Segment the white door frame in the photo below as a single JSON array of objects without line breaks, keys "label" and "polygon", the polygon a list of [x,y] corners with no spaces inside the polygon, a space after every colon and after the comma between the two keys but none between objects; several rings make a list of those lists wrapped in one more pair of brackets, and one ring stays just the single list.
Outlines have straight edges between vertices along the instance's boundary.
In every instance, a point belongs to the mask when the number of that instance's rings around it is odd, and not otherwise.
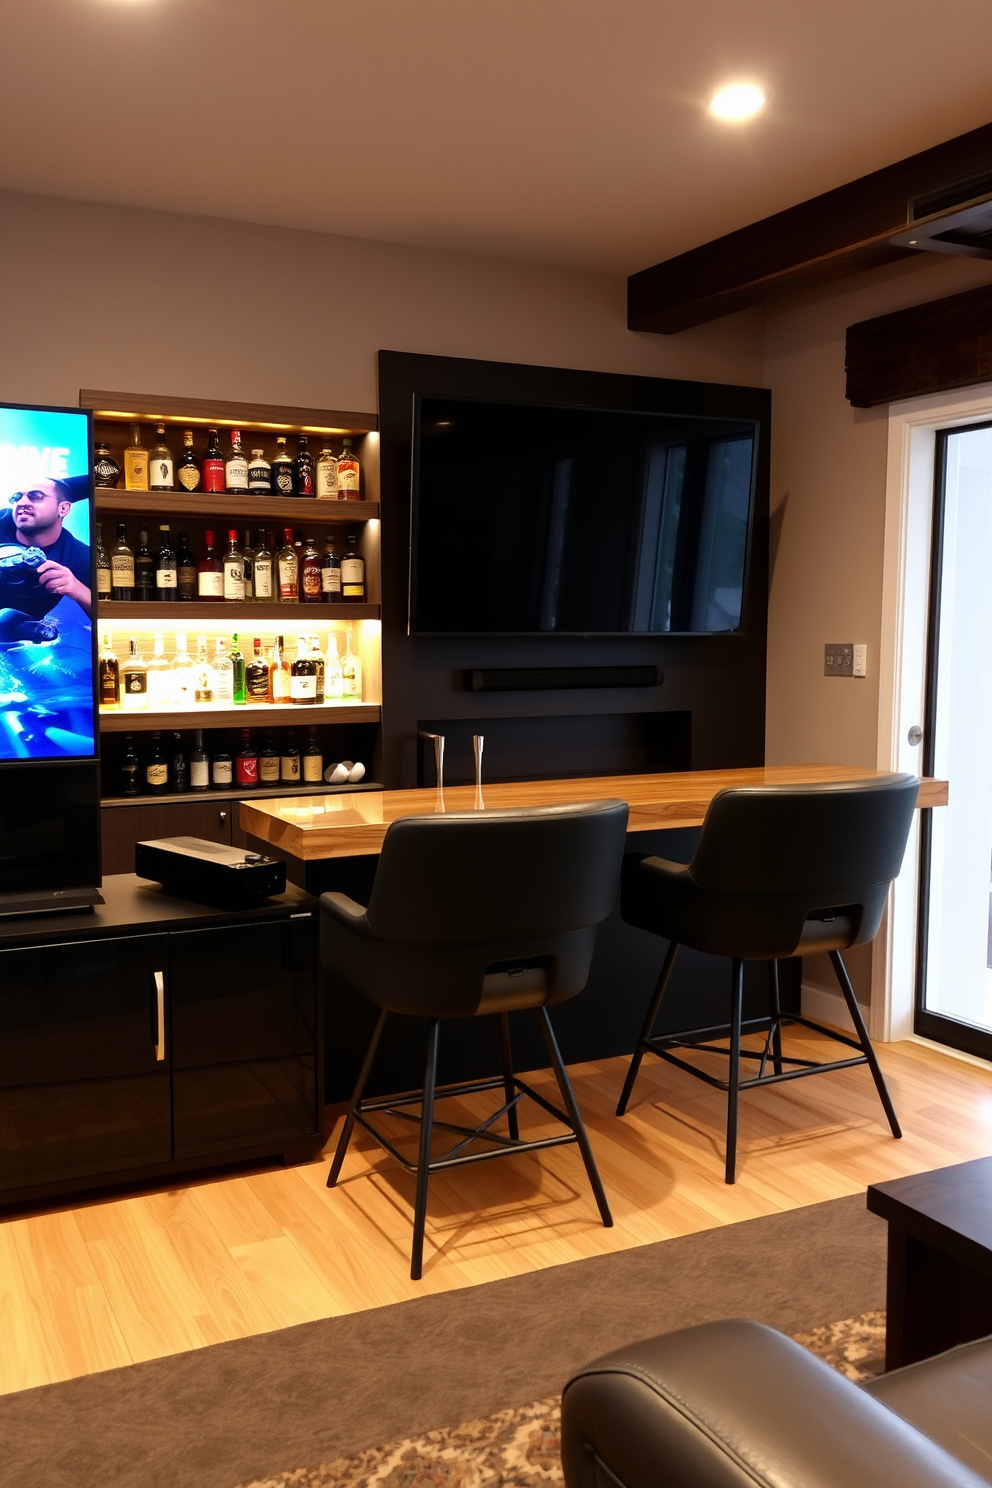
[{"label": "white door frame", "polygon": [[[909,728],[923,724],[931,550],[936,431],[992,418],[992,386],[985,384],[977,388],[919,398],[891,405],[889,415],[880,651],[877,768],[888,771],[920,772],[920,747],[908,744]],[[882,1041],[913,1037],[920,839],[917,815],[900,876],[892,886],[882,928],[873,950],[871,1035]]]}]

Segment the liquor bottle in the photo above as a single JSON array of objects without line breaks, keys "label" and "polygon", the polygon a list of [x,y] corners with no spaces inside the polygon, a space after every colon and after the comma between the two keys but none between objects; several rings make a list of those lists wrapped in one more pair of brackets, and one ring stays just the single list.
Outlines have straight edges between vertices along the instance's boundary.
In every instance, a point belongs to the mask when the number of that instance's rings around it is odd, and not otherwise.
[{"label": "liquor bottle", "polygon": [[225,463],[218,439],[218,432],[216,428],[210,428],[208,436],[208,447],[202,465],[202,473],[203,489],[205,493],[222,493],[226,490],[225,473]]},{"label": "liquor bottle", "polygon": [[146,664],[148,684],[148,698],[149,706],[152,711],[160,711],[170,708],[174,703],[172,666],[164,654],[164,637],[160,634],[156,634],[153,643],[153,653]]},{"label": "liquor bottle", "polygon": [[358,550],[358,536],[355,532],[347,535],[347,553],[341,558],[341,592],[343,602],[360,603],[365,602],[365,562]]},{"label": "liquor bottle", "polygon": [[96,543],[97,601],[110,599],[112,590],[111,569],[111,563],[104,544],[102,533],[102,524],[98,522],[96,526]]},{"label": "liquor bottle", "polygon": [[147,669],[138,649],[138,642],[132,638],[129,642],[129,655],[125,660],[121,668],[121,706],[124,711],[146,711],[149,706],[147,683]]},{"label": "liquor bottle", "polygon": [[195,734],[194,747],[190,756],[190,774],[189,787],[191,791],[204,791],[209,788],[210,780],[210,766],[209,757],[204,746],[204,734],[202,729],[196,729]]},{"label": "liquor bottle", "polygon": [[264,457],[264,451],[258,447],[251,450],[251,458],[248,465],[248,491],[258,494],[269,494],[272,488],[271,473],[271,467]]},{"label": "liquor bottle", "polygon": [[215,641],[215,653],[212,665],[214,696],[214,701],[221,706],[232,706],[234,699],[234,686],[233,663],[227,652],[225,639],[217,637]]},{"label": "liquor bottle", "polygon": [[135,578],[135,599],[143,601],[151,601],[156,599],[156,561],[148,542],[148,529],[142,528],[139,531],[139,539],[134,556]]},{"label": "liquor bottle", "polygon": [[171,791],[178,793],[185,793],[189,788],[189,769],[188,760],[182,745],[181,733],[174,731],[172,735],[172,748],[169,760],[169,787]]},{"label": "liquor bottle", "polygon": [[193,451],[193,433],[190,429],[183,434],[183,453],[176,469],[176,476],[181,487],[187,491],[192,492],[198,489],[202,479],[200,466]]},{"label": "liquor bottle", "polygon": [[284,639],[281,635],[276,638],[271,654],[269,674],[269,702],[276,705],[289,704],[291,695],[291,676],[290,665],[284,649]]},{"label": "liquor bottle", "polygon": [[258,752],[258,776],[260,784],[277,784],[280,779],[280,755],[279,750],[273,740],[271,732],[267,732]]},{"label": "liquor bottle", "polygon": [[118,540],[110,555],[112,588],[111,596],[114,601],[133,601],[135,589],[135,573],[134,554],[125,541],[125,525],[122,521],[118,526]]},{"label": "liquor bottle", "polygon": [[132,425],[131,444],[124,452],[125,489],[130,491],[137,490],[144,491],[148,489],[148,467],[147,452],[141,444],[140,426],[136,423]]},{"label": "liquor bottle", "polygon": [[260,638],[256,637],[253,642],[253,657],[247,662],[245,683],[248,702],[253,703],[269,702],[269,664],[262,652],[262,644]]},{"label": "liquor bottle", "polygon": [[194,669],[192,660],[187,649],[187,634],[179,631],[176,636],[176,649],[171,665],[171,689],[173,706],[182,711],[187,711],[194,706],[195,686]]},{"label": "liquor bottle", "polygon": [[271,464],[271,483],[273,492],[283,496],[290,496],[294,495],[293,478],[293,461],[286,448],[286,436],[277,436],[277,452]]},{"label": "liquor bottle", "polygon": [[250,531],[246,530],[242,533],[241,546],[244,583],[244,598],[246,602],[254,602],[254,550],[251,546],[250,539]]},{"label": "liquor bottle", "polygon": [[203,602],[222,602],[224,597],[224,561],[214,548],[214,531],[206,530],[204,534],[206,549],[197,566],[197,577],[198,599]]},{"label": "liquor bottle", "polygon": [[316,692],[315,701],[318,705],[323,704],[325,697],[325,688],[326,668],[325,659],[319,644],[319,638],[315,636],[308,637],[309,651],[317,667],[316,678]]},{"label": "liquor bottle", "polygon": [[341,667],[343,683],[343,698],[360,700],[362,695],[362,672],[360,660],[353,650],[353,635],[350,628],[346,635],[345,651],[341,659]]},{"label": "liquor bottle", "polygon": [[237,705],[245,705],[247,701],[246,678],[246,665],[245,658],[239,647],[237,632],[232,637],[232,649],[230,655],[232,669],[233,703]]},{"label": "liquor bottle", "polygon": [[125,736],[123,753],[120,766],[121,784],[121,794],[125,796],[136,796],[140,794],[140,761],[134,746],[134,736],[129,734]]},{"label": "liquor bottle", "polygon": [[284,528],[284,546],[277,552],[275,565],[278,577],[278,598],[281,603],[296,603],[299,599],[299,564],[294,542],[293,532],[291,528]]},{"label": "liquor bottle", "polygon": [[325,548],[322,557],[321,582],[323,601],[327,603],[337,603],[341,601],[341,563],[332,539],[329,535],[325,541]]},{"label": "liquor bottle", "polygon": [[120,466],[110,454],[108,446],[102,442],[97,442],[95,446],[93,471],[95,487],[103,489],[117,487],[121,472]]},{"label": "liquor bottle", "polygon": [[170,524],[159,524],[160,545],[156,560],[155,580],[156,584],[156,599],[161,602],[175,602],[177,598],[178,571],[176,553],[172,546]]},{"label": "liquor bottle", "polygon": [[108,631],[102,635],[98,661],[98,695],[100,708],[116,710],[120,708],[120,671],[119,662],[112,646],[112,636]]},{"label": "liquor bottle", "polygon": [[307,739],[303,748],[301,761],[302,773],[302,778],[305,783],[320,783],[323,779],[323,756],[317,733],[316,726],[310,726]]},{"label": "liquor bottle", "polygon": [[281,749],[280,768],[280,778],[283,783],[294,784],[300,781],[300,753],[296,738],[295,731],[290,730],[284,737]]},{"label": "liquor bottle", "polygon": [[253,559],[253,596],[256,603],[271,603],[273,598],[273,556],[267,532],[259,528]]},{"label": "liquor bottle", "polygon": [[227,493],[242,494],[248,491],[248,463],[241,446],[240,430],[231,429],[231,451],[226,462],[225,473]]},{"label": "liquor bottle", "polygon": [[299,567],[299,598],[302,603],[320,603],[322,595],[322,568],[321,557],[313,537],[305,537]]},{"label": "liquor bottle", "polygon": [[197,653],[193,666],[194,704],[205,705],[214,703],[214,675],[207,653],[207,637],[201,634],[197,639]]},{"label": "liquor bottle", "polygon": [[177,574],[177,600],[183,602],[192,602],[196,600],[198,592],[197,562],[189,546],[189,536],[187,531],[179,531],[176,554]]},{"label": "liquor bottle", "polygon": [[296,657],[291,666],[290,700],[293,704],[304,705],[313,705],[316,701],[316,664],[309,652],[309,648],[304,638],[298,636],[296,646]]},{"label": "liquor bottle", "polygon": [[152,736],[150,751],[145,763],[144,780],[146,791],[151,794],[158,795],[165,794],[168,788],[169,778],[168,762],[161,745],[161,732],[155,731]]},{"label": "liquor bottle", "polygon": [[338,462],[338,499],[349,500],[360,500],[360,465],[352,449],[352,440],[344,437],[342,454]]},{"label": "liquor bottle", "polygon": [[235,759],[236,782],[239,787],[253,787],[258,785],[258,768],[259,762],[257,748],[251,743],[251,733],[249,729],[241,729],[241,746]]},{"label": "liquor bottle", "polygon": [[233,783],[233,761],[230,752],[222,746],[219,750],[214,752],[211,763],[211,782],[216,787],[230,787]]},{"label": "liquor bottle", "polygon": [[165,443],[165,425],[161,423],[156,425],[156,443],[151,449],[148,462],[149,478],[149,486],[150,490],[166,491],[174,489],[174,462],[172,452]]},{"label": "liquor bottle", "polygon": [[341,700],[343,693],[343,679],[338,647],[338,640],[337,633],[332,631],[328,634],[325,661],[325,679],[324,683],[325,699],[329,701]]},{"label": "liquor bottle", "polygon": [[338,499],[338,460],[329,447],[325,446],[320,453],[316,468],[316,495],[318,499]]},{"label": "liquor bottle", "polygon": [[293,461],[293,494],[300,497],[313,497],[315,493],[315,471],[313,459],[308,448],[308,437],[304,434],[300,434],[298,444],[298,451]]},{"label": "liquor bottle", "polygon": [[238,543],[238,533],[236,529],[229,529],[227,534],[229,546],[223,560],[223,600],[231,602],[245,602],[243,558]]}]

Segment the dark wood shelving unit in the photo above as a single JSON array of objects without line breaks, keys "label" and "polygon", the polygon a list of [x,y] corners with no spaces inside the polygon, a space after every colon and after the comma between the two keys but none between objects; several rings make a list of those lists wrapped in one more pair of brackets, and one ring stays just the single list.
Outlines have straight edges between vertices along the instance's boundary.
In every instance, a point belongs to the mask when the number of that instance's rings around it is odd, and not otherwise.
[{"label": "dark wood shelving unit", "polygon": [[194,792],[170,792],[163,795],[140,794],[136,796],[103,796],[102,805],[109,807],[137,807],[157,804],[218,802],[225,801],[236,803],[249,802],[278,797],[349,794],[384,790],[380,782],[364,781],[337,785],[309,783],[262,785],[248,789],[236,787]]},{"label": "dark wood shelving unit", "polygon": [[138,517],[155,515],[170,516],[186,515],[208,522],[224,517],[243,523],[254,523],[255,518],[277,519],[294,526],[317,525],[352,525],[379,518],[378,501],[346,501],[265,495],[227,495],[214,493],[175,491],[127,491],[116,488],[96,488],[96,511]]},{"label": "dark wood shelving unit", "polygon": [[326,702],[318,705],[296,706],[289,704],[261,704],[222,708],[205,704],[193,710],[100,712],[99,729],[104,733],[143,733],[156,730],[213,729],[290,725],[327,725],[378,722],[381,716],[379,704],[357,702]]},{"label": "dark wood shelving unit", "polygon": [[306,621],[326,622],[380,618],[380,607],[375,604],[303,604],[236,602],[205,603],[201,601],[178,602],[102,600],[98,608],[99,624],[112,624],[119,621],[168,619],[176,621],[179,629],[184,628],[179,622],[189,622],[185,628],[191,632],[197,625],[212,621],[282,621],[290,633]]}]

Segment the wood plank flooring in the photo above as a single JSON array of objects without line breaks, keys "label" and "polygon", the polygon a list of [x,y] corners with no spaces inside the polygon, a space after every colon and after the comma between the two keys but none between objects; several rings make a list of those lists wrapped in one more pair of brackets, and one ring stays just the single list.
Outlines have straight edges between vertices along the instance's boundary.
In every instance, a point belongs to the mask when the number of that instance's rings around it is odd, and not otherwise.
[{"label": "wood plank flooring", "polygon": [[[878,1047],[906,1136],[892,1140],[866,1068],[746,1093],[741,1101],[739,1178],[732,1188],[722,1182],[725,1097],[670,1066],[646,1060],[627,1118],[612,1115],[627,1061],[619,1059],[573,1067],[572,1075],[616,1221],[612,1230],[602,1228],[575,1146],[452,1171],[432,1182],[423,1282],[408,1278],[413,1183],[362,1134],[356,1136],[337,1190],[324,1187],[330,1158],[307,1166],[249,1173],[10,1219],[0,1226],[0,1389],[12,1391],[301,1323],[492,1280],[862,1191],[868,1183],[992,1153],[992,1073],[909,1042]],[[824,1053],[818,1036],[791,1032],[787,1047],[816,1056]],[[530,1135],[545,1129],[545,1116],[531,1104],[524,1109],[523,1130]],[[451,1102],[441,1115],[457,1121],[478,1108]],[[532,1082],[551,1096],[549,1075],[541,1073]]]}]

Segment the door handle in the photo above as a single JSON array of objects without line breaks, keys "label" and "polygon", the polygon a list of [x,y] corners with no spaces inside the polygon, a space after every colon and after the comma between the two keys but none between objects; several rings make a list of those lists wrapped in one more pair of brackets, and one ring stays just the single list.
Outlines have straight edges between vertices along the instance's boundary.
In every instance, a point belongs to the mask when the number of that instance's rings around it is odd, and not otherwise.
[{"label": "door handle", "polygon": [[153,974],[156,993],[156,1002],[157,1032],[155,1050],[155,1057],[158,1062],[164,1061],[166,1057],[164,989],[164,971],[156,970]]},{"label": "door handle", "polygon": [[219,822],[222,823],[226,822],[228,818],[228,813],[225,811],[219,811]]}]

